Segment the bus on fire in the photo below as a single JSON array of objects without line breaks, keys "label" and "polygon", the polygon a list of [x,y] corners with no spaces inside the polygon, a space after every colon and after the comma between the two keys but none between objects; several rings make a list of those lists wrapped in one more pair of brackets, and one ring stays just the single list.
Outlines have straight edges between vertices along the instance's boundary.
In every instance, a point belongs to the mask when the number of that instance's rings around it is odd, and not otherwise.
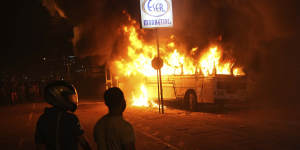
[{"label": "bus on fire", "polygon": [[[247,101],[247,76],[245,75],[241,76],[237,75],[226,75],[216,74],[215,71],[212,75],[206,76],[200,73],[196,73],[192,75],[162,75],[163,98],[166,103],[173,103],[177,104],[182,107],[189,110],[196,110],[199,104],[213,104],[219,106],[223,106],[227,104],[239,104]],[[158,101],[157,100],[157,78],[153,76],[154,77],[146,77],[146,86],[148,93],[156,93],[148,95],[150,99]],[[124,86],[120,80],[113,78],[113,76],[107,68],[106,70],[106,87],[108,88],[114,86],[120,87],[123,90]]]}]

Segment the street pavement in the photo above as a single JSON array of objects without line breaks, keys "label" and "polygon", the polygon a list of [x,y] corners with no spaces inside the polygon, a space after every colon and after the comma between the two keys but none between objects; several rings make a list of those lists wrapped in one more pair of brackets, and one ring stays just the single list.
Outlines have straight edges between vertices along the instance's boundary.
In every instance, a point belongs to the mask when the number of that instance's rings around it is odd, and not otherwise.
[{"label": "street pavement", "polygon": [[[266,113],[260,110],[252,110],[222,113],[190,112],[167,107],[164,115],[158,113],[157,108],[145,108],[128,106],[124,114],[124,118],[130,122],[134,127],[136,138],[136,146],[137,150],[224,150],[300,150],[300,136],[299,132],[300,126],[300,120],[296,118],[292,119],[279,116],[270,112]],[[12,106],[0,106],[1,127],[0,130],[0,150],[30,150],[35,149],[34,140],[34,134],[36,122],[46,107],[50,106],[45,103],[29,103],[27,104],[19,104]],[[92,135],[94,126],[97,121],[101,117],[107,113],[107,109],[102,101],[85,100],[79,102],[79,108],[76,113],[88,139],[95,150],[96,148]]]}]

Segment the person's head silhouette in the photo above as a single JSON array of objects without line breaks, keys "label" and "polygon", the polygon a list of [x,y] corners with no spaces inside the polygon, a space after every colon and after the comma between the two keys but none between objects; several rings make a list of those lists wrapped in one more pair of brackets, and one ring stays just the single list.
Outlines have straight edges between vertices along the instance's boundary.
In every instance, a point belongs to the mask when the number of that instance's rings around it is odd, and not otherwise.
[{"label": "person's head silhouette", "polygon": [[112,114],[122,114],[126,107],[126,103],[123,92],[122,92],[120,88],[114,87],[105,91],[104,96],[105,103],[109,109],[109,112]]}]

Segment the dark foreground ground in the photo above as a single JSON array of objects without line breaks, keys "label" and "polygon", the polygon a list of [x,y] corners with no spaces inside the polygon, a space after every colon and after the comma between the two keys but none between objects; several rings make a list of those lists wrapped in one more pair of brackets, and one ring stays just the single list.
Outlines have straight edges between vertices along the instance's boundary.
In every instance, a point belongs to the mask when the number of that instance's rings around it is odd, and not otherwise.
[{"label": "dark foreground ground", "polygon": [[[252,110],[227,111],[226,113],[218,113],[190,112],[169,108],[166,109],[166,115],[159,114],[156,109],[148,109],[144,108],[128,107],[125,113],[125,119],[131,122],[135,129],[136,139],[136,146],[138,150],[165,150],[169,149],[178,150],[265,150],[300,150],[300,118],[286,117],[275,111],[262,111],[262,109]],[[34,103],[30,104],[20,104],[13,106],[0,106],[0,115],[1,119],[0,132],[0,150],[29,150],[34,149],[34,135],[35,125],[44,108],[49,105],[43,103]],[[76,113],[79,118],[88,138],[94,149],[97,145],[93,142],[92,131],[97,120],[107,112],[107,110],[103,102],[89,101],[80,101],[79,109]]]}]

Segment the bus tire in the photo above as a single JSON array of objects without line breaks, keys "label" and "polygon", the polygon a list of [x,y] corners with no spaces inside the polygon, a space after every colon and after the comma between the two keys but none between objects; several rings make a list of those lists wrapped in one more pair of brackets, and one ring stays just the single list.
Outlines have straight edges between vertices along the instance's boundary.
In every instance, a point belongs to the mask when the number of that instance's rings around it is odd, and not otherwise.
[{"label": "bus tire", "polygon": [[197,96],[194,90],[190,89],[186,91],[184,98],[184,108],[191,111],[196,111],[197,109]]}]

